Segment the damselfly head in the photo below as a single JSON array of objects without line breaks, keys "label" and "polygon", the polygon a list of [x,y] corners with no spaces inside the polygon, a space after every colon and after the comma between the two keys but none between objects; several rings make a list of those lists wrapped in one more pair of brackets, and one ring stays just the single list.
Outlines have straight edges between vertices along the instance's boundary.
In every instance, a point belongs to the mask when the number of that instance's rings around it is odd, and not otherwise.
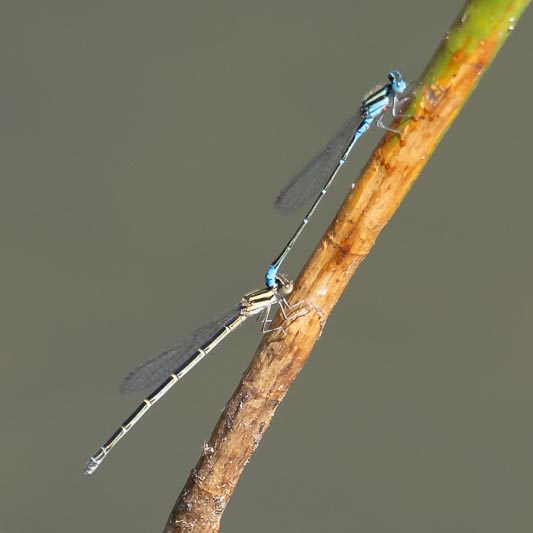
[{"label": "damselfly head", "polygon": [[278,273],[276,276],[276,288],[278,292],[284,296],[288,295],[292,292],[294,287],[293,283],[286,275]]},{"label": "damselfly head", "polygon": [[389,72],[388,77],[391,84],[393,90],[398,93],[402,93],[407,89],[407,85],[400,71],[395,70]]}]

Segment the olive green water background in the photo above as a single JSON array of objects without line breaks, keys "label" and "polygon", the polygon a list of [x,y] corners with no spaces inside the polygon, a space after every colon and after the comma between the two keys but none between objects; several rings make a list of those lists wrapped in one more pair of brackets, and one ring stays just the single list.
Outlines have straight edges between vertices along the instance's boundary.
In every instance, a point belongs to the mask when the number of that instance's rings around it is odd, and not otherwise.
[{"label": "olive green water background", "polygon": [[[264,272],[304,215],[279,216],[272,207],[275,194],[355,110],[364,94],[397,68],[410,80],[418,77],[463,4],[462,0],[405,0],[401,2],[4,2],[0,18],[0,230],[2,295],[0,309],[0,533],[160,532],[176,497],[260,339],[259,327],[250,321],[196,368],[124,439],[92,478],[82,475],[83,463],[143,398],[117,392],[127,371],[231,305],[245,292],[262,285]],[[532,68],[532,11],[527,11],[336,307],[311,358],[290,391],[239,484],[222,522],[222,531],[241,532],[530,532],[533,528],[533,289]],[[283,268],[295,278],[382,133],[374,129],[363,138]]]}]

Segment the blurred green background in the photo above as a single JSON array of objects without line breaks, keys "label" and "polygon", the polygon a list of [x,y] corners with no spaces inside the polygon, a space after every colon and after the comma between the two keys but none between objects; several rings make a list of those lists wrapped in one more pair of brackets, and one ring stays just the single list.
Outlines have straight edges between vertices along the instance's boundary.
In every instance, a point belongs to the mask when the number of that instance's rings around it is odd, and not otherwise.
[{"label": "blurred green background", "polygon": [[[264,272],[304,214],[280,217],[271,206],[278,189],[320,148],[358,105],[364,94],[396,67],[410,80],[418,78],[464,1],[212,2],[3,2],[0,21],[1,109],[0,207],[2,295],[0,309],[0,533],[124,531],[131,533],[161,530],[175,499],[260,338],[259,327],[250,322],[227,340],[140,423],[91,479],[81,474],[84,462],[143,398],[118,394],[118,385],[127,371],[236,302],[243,293],[262,285]],[[336,307],[311,358],[290,391],[239,484],[222,523],[223,531],[522,532],[533,530],[533,358],[532,349],[533,185],[531,177],[532,13],[526,13]],[[373,129],[361,142],[286,263],[285,270],[295,278],[382,133]]]}]

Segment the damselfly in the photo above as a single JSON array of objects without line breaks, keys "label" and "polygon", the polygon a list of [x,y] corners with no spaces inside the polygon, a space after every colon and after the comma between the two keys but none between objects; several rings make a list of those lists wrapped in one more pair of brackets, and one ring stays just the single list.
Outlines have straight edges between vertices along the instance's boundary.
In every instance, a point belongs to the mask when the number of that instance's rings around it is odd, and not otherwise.
[{"label": "damselfly", "polygon": [[285,213],[302,205],[320,190],[319,194],[296,231],[280,254],[272,263],[266,273],[266,287],[273,287],[276,283],[276,275],[281,265],[312,216],[340,169],[346,161],[352,149],[360,137],[367,131],[375,119],[378,126],[387,130],[397,132],[385,126],[382,121],[386,110],[391,109],[393,116],[397,116],[399,107],[404,99],[399,97],[407,90],[407,85],[399,71],[391,71],[388,75],[389,83],[375,90],[364,99],[357,114],[348,120],[337,134],[327,145],[325,149],[320,152],[297,174],[291,179],[287,185],[279,194],[275,203],[276,207]]},{"label": "damselfly", "polygon": [[293,283],[283,276],[278,274],[273,287],[258,290],[245,294],[237,304],[146,363],[136,368],[126,376],[121,386],[123,393],[141,390],[160,384],[119,427],[88,461],[85,466],[85,474],[92,474],[116,445],[145,414],[158,401],[188,372],[231,332],[251,316],[262,317],[262,332],[268,331],[269,315],[272,307],[278,304],[284,318],[288,318],[284,309],[291,309],[285,298],[293,291]]}]

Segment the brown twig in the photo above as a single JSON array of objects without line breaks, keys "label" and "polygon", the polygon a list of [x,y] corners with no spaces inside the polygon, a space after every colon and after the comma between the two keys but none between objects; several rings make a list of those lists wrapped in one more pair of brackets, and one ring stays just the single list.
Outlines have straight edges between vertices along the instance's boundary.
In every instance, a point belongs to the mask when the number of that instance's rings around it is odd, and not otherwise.
[{"label": "brown twig", "polygon": [[278,331],[265,336],[244,376],[220,418],[202,455],[180,495],[164,529],[165,533],[218,531],[221,518],[240,476],[288,389],[306,361],[324,326],[328,316],[357,268],[370,251],[383,227],[387,224],[437,145],[500,47],[529,1],[473,0],[467,4],[430,63],[419,84],[409,110],[411,117],[397,120],[393,127],[401,129],[401,135],[387,134],[373,154],[356,186],[344,203],[299,277],[292,301],[305,301],[298,318],[284,323],[285,333]]}]

